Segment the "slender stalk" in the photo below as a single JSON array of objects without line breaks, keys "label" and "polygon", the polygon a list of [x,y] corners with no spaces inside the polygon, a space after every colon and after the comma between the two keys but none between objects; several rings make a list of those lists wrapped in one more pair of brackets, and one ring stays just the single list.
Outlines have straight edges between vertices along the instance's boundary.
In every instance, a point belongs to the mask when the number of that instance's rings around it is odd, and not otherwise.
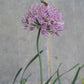
[{"label": "slender stalk", "polygon": [[41,28],[40,28],[38,32],[36,46],[37,44],[37,50],[39,57],[40,68],[40,72],[41,84],[43,84],[43,75],[42,68],[42,64],[41,57],[39,51],[39,40]]}]

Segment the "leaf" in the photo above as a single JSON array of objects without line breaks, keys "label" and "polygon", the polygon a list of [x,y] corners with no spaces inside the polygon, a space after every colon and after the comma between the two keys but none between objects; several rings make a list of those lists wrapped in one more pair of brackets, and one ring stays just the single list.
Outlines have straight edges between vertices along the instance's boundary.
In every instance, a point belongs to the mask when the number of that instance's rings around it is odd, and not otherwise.
[{"label": "leaf", "polygon": [[[48,84],[52,78],[57,72],[57,70],[46,82],[45,84]],[[60,64],[58,68],[62,65]]]},{"label": "leaf", "polygon": [[60,66],[61,68],[62,63],[60,63],[57,70],[59,70]]},{"label": "leaf", "polygon": [[21,81],[21,84],[25,84],[30,76],[32,75],[30,73],[27,78],[23,78]]},{"label": "leaf", "polygon": [[47,81],[45,84],[48,84],[52,78],[57,72],[57,70]]},{"label": "leaf", "polygon": [[[28,63],[25,68],[23,72],[22,76],[21,80],[22,79],[24,74],[26,70],[29,66],[39,55],[40,54],[36,54]],[[42,50],[39,52],[42,53],[44,51]]]},{"label": "leaf", "polygon": [[75,84],[76,81],[80,71],[84,66],[83,64],[82,66],[78,68],[78,69],[72,82],[72,84]]},{"label": "leaf", "polygon": [[58,70],[57,68],[57,71],[58,83],[61,84],[61,82],[59,74],[59,69],[61,65],[60,63]]},{"label": "leaf", "polygon": [[13,83],[14,84],[18,76],[22,70],[22,68],[20,68],[15,77]]},{"label": "leaf", "polygon": [[21,84],[25,84],[25,79],[22,79],[20,83]]},{"label": "leaf", "polygon": [[23,84],[25,84],[30,76],[32,75],[30,73],[27,78],[23,78],[20,83]]},{"label": "leaf", "polygon": [[[76,64],[76,65],[72,67],[72,68],[60,75],[61,78],[64,74],[65,74],[69,72],[78,66],[80,64]],[[53,82],[52,84],[55,84],[57,82],[58,78],[58,76]]]},{"label": "leaf", "polygon": [[61,84],[61,82],[59,74],[59,70],[57,70],[57,71],[58,83]]},{"label": "leaf", "polygon": [[80,78],[82,84],[84,84],[83,79],[80,75],[79,79]]},{"label": "leaf", "polygon": [[26,79],[25,77],[25,81],[26,83],[28,79],[31,75],[30,73]]}]

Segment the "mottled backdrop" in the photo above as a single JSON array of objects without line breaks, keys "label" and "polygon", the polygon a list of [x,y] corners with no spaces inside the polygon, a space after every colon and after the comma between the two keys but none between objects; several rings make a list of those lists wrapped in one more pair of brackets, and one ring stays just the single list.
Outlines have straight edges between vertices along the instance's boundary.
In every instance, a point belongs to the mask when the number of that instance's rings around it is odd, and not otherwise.
[{"label": "mottled backdrop", "polygon": [[[23,27],[23,25],[21,23],[21,18],[24,14],[26,9],[30,7],[31,5],[36,3],[40,3],[40,0],[0,0],[0,84],[12,84],[13,79],[16,73],[19,69],[21,67],[25,67],[25,66],[30,59],[37,53],[36,48],[36,42],[37,30],[32,31],[34,32],[29,32],[28,30],[24,30]],[[49,35],[50,43],[50,47],[51,63],[52,73],[54,73],[56,71],[58,64],[62,62],[63,63],[61,68],[60,69],[60,73],[65,72],[63,71],[67,70],[74,65],[78,63],[82,64],[80,65],[84,64],[84,23],[84,0],[47,0],[47,2],[51,5],[55,7],[61,12],[63,13],[64,17],[65,25],[65,29],[62,37],[53,36]],[[46,81],[49,77],[48,63],[47,50],[47,41],[46,37],[41,37],[40,40],[40,45],[41,43],[40,49],[43,49],[44,51],[42,55],[43,70],[44,76],[44,81]],[[30,66],[25,75],[26,76],[31,73],[32,73],[31,77],[29,78],[28,82],[34,84],[40,84],[39,67],[39,61],[38,59]],[[71,84],[71,82],[74,76],[77,69],[77,68],[67,74],[63,77],[61,78],[62,82],[62,84]],[[79,75],[80,76],[84,78],[84,69],[82,69]],[[78,80],[76,84],[81,84],[81,83],[78,77]],[[21,74],[16,82],[18,84]]]}]

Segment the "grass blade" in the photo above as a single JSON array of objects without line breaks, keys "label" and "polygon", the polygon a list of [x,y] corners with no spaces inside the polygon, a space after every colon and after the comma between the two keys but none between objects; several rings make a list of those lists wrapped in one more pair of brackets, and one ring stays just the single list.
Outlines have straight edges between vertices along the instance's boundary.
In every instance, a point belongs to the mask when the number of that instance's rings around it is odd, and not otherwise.
[{"label": "grass blade", "polygon": [[58,83],[61,84],[61,82],[59,74],[59,70],[57,70],[57,71]]},{"label": "grass blade", "polygon": [[81,84],[84,84],[83,79],[81,76],[79,77],[81,81]]},{"label": "grass blade", "polygon": [[26,83],[28,79],[31,75],[31,72],[25,80]]},{"label": "grass blade", "polygon": [[59,74],[59,69],[61,65],[60,63],[58,70],[57,68],[57,71],[58,83],[61,84],[61,82]]},{"label": "grass blade", "polygon": [[[60,75],[61,78],[64,74],[65,74],[69,72],[78,66],[80,64],[76,64],[76,65],[72,67],[72,68]],[[55,84],[58,79],[58,76],[53,82],[52,84]]]},{"label": "grass blade", "polygon": [[57,70],[47,81],[45,84],[48,84],[52,78],[57,72]]},{"label": "grass blade", "polygon": [[21,84],[25,84],[25,79],[22,79],[20,83]]},{"label": "grass blade", "polygon": [[74,78],[72,82],[72,84],[75,84],[76,81],[79,73],[80,71],[84,66],[83,64],[81,67],[79,67]]},{"label": "grass blade", "polygon": [[[45,84],[48,84],[52,78],[57,72],[57,70],[46,82]],[[58,69],[61,65],[61,62],[59,66]]]},{"label": "grass blade", "polygon": [[[29,66],[39,55],[39,54],[36,54],[28,63],[25,68],[23,72],[21,80],[22,78],[23,80],[23,76],[26,70]],[[40,52],[40,54],[44,51],[42,49]]]},{"label": "grass blade", "polygon": [[20,83],[21,84],[25,84],[30,76],[31,76],[31,73],[30,73],[27,78],[23,78]]},{"label": "grass blade", "polygon": [[22,70],[22,68],[20,68],[16,75],[14,79],[13,84],[15,84],[15,82],[18,76]]}]

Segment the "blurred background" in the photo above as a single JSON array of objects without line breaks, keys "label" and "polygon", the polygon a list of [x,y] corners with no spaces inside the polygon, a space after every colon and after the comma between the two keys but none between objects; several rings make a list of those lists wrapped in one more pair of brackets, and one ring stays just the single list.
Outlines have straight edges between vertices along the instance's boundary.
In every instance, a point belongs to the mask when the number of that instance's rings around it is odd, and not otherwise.
[{"label": "blurred background", "polygon": [[[25,66],[33,56],[37,53],[36,48],[36,42],[37,30],[35,30],[31,32],[23,29],[23,25],[21,23],[21,19],[24,14],[26,9],[27,9],[33,4],[40,3],[40,0],[0,0],[0,84],[12,84],[15,74],[16,74],[20,67],[22,67],[24,68]],[[60,73],[62,73],[69,69],[73,66],[78,63],[80,63],[80,65],[84,64],[84,22],[84,0],[47,0],[48,4],[54,6],[52,7],[56,7],[63,15],[65,24],[65,29],[62,36],[61,37],[50,35],[49,34],[50,51],[51,69],[51,74],[52,74],[56,71],[59,64],[62,63],[63,63],[60,69]],[[43,49],[44,53],[43,51],[42,55],[43,73],[44,81],[46,81],[49,77],[50,74],[49,71],[48,55],[47,50],[47,37],[41,37],[40,40],[40,49]],[[39,62],[38,57],[32,64],[26,72],[25,76],[28,76],[31,72],[32,74],[28,80],[28,84],[40,84],[40,77],[39,66]],[[71,80],[72,81],[77,70],[77,68],[75,68],[75,69],[67,74],[61,78],[62,84],[71,84]],[[83,79],[84,77],[84,70],[83,68],[80,72],[79,76],[81,76]],[[21,76],[21,74],[16,82],[16,84],[19,84],[19,80]],[[81,84],[79,77],[76,84]],[[55,78],[54,76],[53,81]]]}]

